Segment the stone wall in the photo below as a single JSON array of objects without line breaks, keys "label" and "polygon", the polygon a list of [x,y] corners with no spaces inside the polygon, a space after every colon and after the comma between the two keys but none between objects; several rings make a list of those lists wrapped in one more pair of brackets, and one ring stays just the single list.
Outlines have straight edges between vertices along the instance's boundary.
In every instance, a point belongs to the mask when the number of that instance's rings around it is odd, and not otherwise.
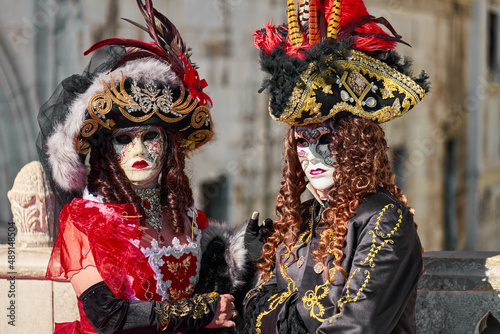
[{"label": "stone wall", "polygon": [[10,334],[41,333],[53,333],[55,322],[70,322],[78,319],[77,299],[70,282],[55,282],[45,279],[45,273],[49,257],[52,249],[48,247],[26,248],[15,247],[16,262],[13,270],[7,266],[8,252],[8,245],[0,245],[0,291],[2,295],[0,299],[0,305],[2,321],[0,323],[0,333]]}]

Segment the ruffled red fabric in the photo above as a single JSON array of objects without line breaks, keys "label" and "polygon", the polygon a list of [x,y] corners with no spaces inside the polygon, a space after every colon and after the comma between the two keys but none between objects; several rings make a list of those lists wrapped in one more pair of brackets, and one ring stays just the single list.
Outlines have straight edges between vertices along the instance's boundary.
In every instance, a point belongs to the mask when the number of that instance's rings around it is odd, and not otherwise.
[{"label": "ruffled red fabric", "polygon": [[86,261],[92,244],[92,253],[97,268],[104,281],[117,297],[127,299],[134,295],[148,278],[154,274],[148,263],[147,259],[138,247],[143,233],[138,229],[139,223],[136,212],[130,204],[104,204],[82,199],[74,199],[71,203],[65,206],[60,214],[59,225],[59,233],[55,243],[45,278],[56,280],[67,280],[87,266]]},{"label": "ruffled red fabric", "polygon": [[54,334],[77,334],[81,333],[80,329],[80,325],[79,321],[74,321],[76,322],[64,323],[56,323],[55,326]]},{"label": "ruffled red fabric", "polygon": [[[60,214],[59,225],[59,231],[47,269],[46,278],[53,280],[69,280],[72,276],[93,263],[88,261],[89,255],[93,256],[95,265],[103,279],[108,286],[118,298],[127,299],[135,295],[135,291],[142,291],[142,287],[154,273],[148,263],[147,259],[138,247],[143,233],[138,229],[139,223],[136,212],[130,204],[104,204],[82,199],[74,199],[71,203],[65,206]],[[96,333],[86,316],[79,300],[78,305],[81,320],[69,323],[56,323],[54,333],[61,334]],[[155,300],[161,300],[160,296],[154,294]]]},{"label": "ruffled red fabric", "polygon": [[[59,231],[47,269],[46,278],[53,280],[71,280],[72,276],[94,263],[104,281],[118,298],[161,301],[163,297],[157,294],[157,283],[155,279],[155,273],[150,266],[146,257],[139,248],[142,233],[139,229],[139,220],[135,211],[130,204],[105,204],[82,199],[74,199],[71,203],[66,205],[60,214],[59,221]],[[55,323],[55,334],[97,333],[86,317],[82,304],[78,300],[78,306],[81,320],[69,323]],[[180,269],[173,273],[167,272],[165,268],[161,268],[164,278],[172,279],[172,287],[182,291],[186,288],[180,284],[182,280],[176,281],[175,277],[184,278],[189,282],[189,277],[196,275],[196,257],[192,258],[193,263],[189,270],[185,272]],[[209,225],[204,213],[198,209],[196,221],[199,229],[204,229]],[[164,262],[173,261],[182,263],[188,255],[178,259],[165,257]],[[190,296],[186,293],[182,293],[177,296],[170,296],[174,299]],[[94,262],[88,260],[92,255]]]}]

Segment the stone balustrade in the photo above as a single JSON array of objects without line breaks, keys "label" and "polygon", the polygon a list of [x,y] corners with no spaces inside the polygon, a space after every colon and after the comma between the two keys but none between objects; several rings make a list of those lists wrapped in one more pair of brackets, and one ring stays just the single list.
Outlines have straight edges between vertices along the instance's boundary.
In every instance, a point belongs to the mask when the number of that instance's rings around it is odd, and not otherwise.
[{"label": "stone balustrade", "polygon": [[13,187],[8,193],[15,225],[17,230],[15,237],[11,237],[8,244],[0,245],[0,317],[0,333],[12,334],[19,333],[53,333],[54,322],[60,322],[73,321],[78,318],[78,313],[75,294],[69,282],[55,282],[45,279],[45,272],[51,252],[51,248],[48,227],[52,216],[45,211],[46,201],[52,200],[52,194],[45,191],[43,170],[39,162],[35,161],[23,167],[16,177]]}]

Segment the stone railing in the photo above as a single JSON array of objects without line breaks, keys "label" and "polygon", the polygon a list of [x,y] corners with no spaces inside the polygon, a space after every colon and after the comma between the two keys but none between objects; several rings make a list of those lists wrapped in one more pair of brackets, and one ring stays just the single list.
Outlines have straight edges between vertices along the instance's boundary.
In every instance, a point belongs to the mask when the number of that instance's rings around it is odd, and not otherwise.
[{"label": "stone railing", "polygon": [[[14,219],[18,232],[12,244],[0,245],[0,318],[0,333],[53,333],[54,322],[66,322],[78,319],[75,293],[69,283],[53,282],[45,279],[45,271],[51,251],[48,234],[48,220],[52,218],[46,216],[44,202],[52,197],[43,191],[43,172],[39,163],[33,162],[24,167],[17,176],[13,188],[8,195],[11,202]],[[500,280],[500,253],[480,252],[428,252],[423,254],[425,271],[420,281],[416,308],[417,332],[423,334],[500,333]],[[9,255],[14,256],[15,262],[9,262]]]},{"label": "stone railing", "polygon": [[39,162],[34,161],[22,168],[16,178],[12,189],[8,193],[17,232],[14,237],[13,225],[9,225],[9,243],[0,245],[0,311],[0,333],[52,333],[54,328],[54,322],[61,322],[72,321],[78,318],[78,313],[76,305],[76,297],[70,283],[62,282],[55,282],[45,279],[45,272],[51,252],[48,223],[51,218],[45,211],[45,201],[52,199],[50,194],[45,194],[43,171]]},{"label": "stone railing", "polygon": [[500,265],[500,253],[486,252],[429,252],[424,254],[424,274],[419,283],[416,309],[417,327],[419,333],[447,333],[451,334],[472,333],[500,333]]}]

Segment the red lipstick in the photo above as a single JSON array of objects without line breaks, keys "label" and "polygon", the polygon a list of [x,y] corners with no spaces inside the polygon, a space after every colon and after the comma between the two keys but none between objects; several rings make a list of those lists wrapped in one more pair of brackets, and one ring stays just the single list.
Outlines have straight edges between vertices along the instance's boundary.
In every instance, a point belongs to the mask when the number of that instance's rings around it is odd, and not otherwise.
[{"label": "red lipstick", "polygon": [[138,161],[133,164],[132,167],[138,169],[143,169],[149,166],[149,165],[146,161],[142,160],[140,161]]},{"label": "red lipstick", "polygon": [[319,175],[326,172],[327,171],[320,168],[319,169],[315,169],[310,171],[310,174],[314,176],[317,175]]}]

